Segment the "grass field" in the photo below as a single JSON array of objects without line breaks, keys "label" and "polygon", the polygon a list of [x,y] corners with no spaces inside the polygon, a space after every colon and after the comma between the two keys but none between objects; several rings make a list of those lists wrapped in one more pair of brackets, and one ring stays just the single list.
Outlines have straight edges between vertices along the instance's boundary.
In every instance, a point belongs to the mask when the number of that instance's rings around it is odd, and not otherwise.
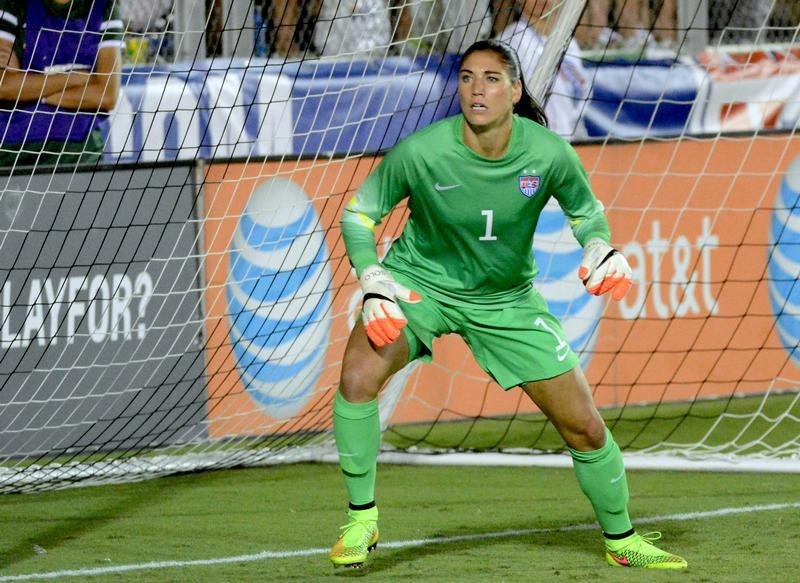
[{"label": "grass field", "polygon": [[797,536],[800,531],[800,475],[630,471],[629,478],[632,494],[631,511],[641,531],[662,530],[663,545],[689,559],[689,571],[672,573],[614,569],[604,564],[598,530],[589,506],[568,469],[380,466],[378,489],[382,532],[380,545],[363,571],[333,570],[325,556],[344,517],[344,489],[335,465],[302,464],[183,475],[130,484],[88,487],[36,494],[0,496],[0,582],[45,580],[166,582],[313,581],[367,577],[371,580],[446,581],[668,581],[726,582],[797,581]]},{"label": "grass field", "polygon": [[[762,395],[729,399],[719,399],[602,409],[601,414],[623,450],[640,450],[668,442],[690,445],[701,443],[711,448],[722,447],[721,451],[742,455],[767,454],[780,450],[796,452],[797,437],[800,432],[800,397],[796,391],[766,397]],[[419,446],[437,449],[484,450],[527,448],[548,451],[563,451],[564,442],[542,414],[527,414],[504,418],[465,419],[460,421],[435,422],[391,427],[384,435],[384,441],[398,448]]]}]

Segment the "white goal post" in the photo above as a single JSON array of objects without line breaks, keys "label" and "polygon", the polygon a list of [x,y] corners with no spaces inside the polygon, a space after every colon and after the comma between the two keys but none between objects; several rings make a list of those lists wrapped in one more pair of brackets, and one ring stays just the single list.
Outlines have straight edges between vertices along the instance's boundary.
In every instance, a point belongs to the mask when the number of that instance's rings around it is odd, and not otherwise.
[{"label": "white goal post", "polygon": [[[391,146],[416,129],[455,113],[458,54],[447,49],[499,31],[500,16],[512,22],[520,15],[508,1],[340,0],[314,14],[304,7],[293,22],[272,16],[271,2],[217,3],[216,17],[197,0],[152,3],[153,17],[125,23],[126,54],[115,108],[95,119],[104,141],[100,164],[30,164],[26,153],[42,146],[12,140],[22,114],[31,126],[43,123],[41,99],[1,101],[0,149],[0,301],[0,493],[30,492],[85,484],[143,479],[177,472],[335,458],[331,434],[331,405],[346,341],[362,300],[341,241],[338,220],[343,206]],[[529,86],[543,103],[554,97],[576,100],[582,131],[572,141],[606,210],[614,240],[633,265],[635,286],[619,304],[586,295],[576,275],[580,252],[558,207],[546,206],[531,247],[541,271],[535,282],[564,327],[593,388],[596,401],[632,468],[800,472],[800,182],[800,15],[776,1],[767,17],[734,27],[712,12],[688,19],[683,1],[665,22],[657,1],[642,22],[642,45],[625,44],[622,24],[587,20],[584,0],[562,0],[547,14],[549,35]],[[381,392],[382,462],[568,465],[562,441],[520,390],[503,392],[480,370],[459,338],[438,338],[434,363],[406,366]],[[609,43],[582,49],[581,96],[561,94],[562,57],[572,38],[603,30]],[[398,208],[377,229],[380,254],[402,230],[405,208]],[[295,27],[291,55],[276,54],[276,29]],[[312,25],[326,21],[339,52],[328,55]],[[0,42],[14,37],[13,18],[0,13]],[[269,54],[239,54],[259,46]]]}]

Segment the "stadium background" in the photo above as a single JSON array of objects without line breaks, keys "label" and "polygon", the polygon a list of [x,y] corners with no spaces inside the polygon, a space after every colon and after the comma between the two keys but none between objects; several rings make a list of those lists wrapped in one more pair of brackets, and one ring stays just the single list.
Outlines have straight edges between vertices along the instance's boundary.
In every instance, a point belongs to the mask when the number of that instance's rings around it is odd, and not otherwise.
[{"label": "stadium background", "polygon": [[[235,52],[252,50],[252,12],[243,15],[235,50],[211,59],[186,61],[175,45],[171,58],[126,66],[121,98],[107,124],[104,171],[67,171],[44,177],[18,167],[4,177],[9,230],[1,246],[11,276],[3,283],[3,374],[11,387],[0,418],[2,451],[17,456],[44,451],[63,453],[146,447],[241,435],[269,435],[299,429],[286,420],[309,417],[318,432],[329,422],[314,415],[335,385],[343,346],[358,299],[338,233],[337,212],[389,146],[417,128],[455,112],[455,55],[288,62],[263,57],[241,58]],[[543,236],[533,245],[544,269],[540,281],[556,312],[567,320],[570,339],[580,350],[601,407],[734,396],[796,388],[798,327],[794,286],[766,283],[764,272],[784,282],[799,261],[793,243],[794,222],[773,209],[796,207],[799,149],[792,133],[800,118],[800,50],[790,44],[753,47],[706,48],[687,54],[624,55],[587,62],[595,82],[583,113],[590,139],[576,145],[600,198],[606,202],[616,242],[630,255],[638,283],[630,300],[605,307],[582,296],[573,276],[579,255],[563,224],[546,213]],[[531,411],[513,392],[483,399],[487,382],[457,340],[443,339],[437,349],[438,366],[406,371],[392,391],[402,393],[405,381],[415,391],[383,410],[394,424],[441,418],[517,414]],[[59,321],[60,310],[41,311],[40,304],[58,305],[54,287],[63,278],[71,287],[69,316]],[[164,20],[160,37],[180,34],[181,3],[174,21]],[[40,235],[43,252],[26,260],[23,250],[33,242],[25,233]],[[381,244],[395,236],[402,210],[386,223]],[[138,238],[160,229],[158,247],[143,246]],[[698,139],[729,134],[747,139]],[[153,371],[141,362],[160,361]],[[64,197],[36,196],[55,191]]]}]

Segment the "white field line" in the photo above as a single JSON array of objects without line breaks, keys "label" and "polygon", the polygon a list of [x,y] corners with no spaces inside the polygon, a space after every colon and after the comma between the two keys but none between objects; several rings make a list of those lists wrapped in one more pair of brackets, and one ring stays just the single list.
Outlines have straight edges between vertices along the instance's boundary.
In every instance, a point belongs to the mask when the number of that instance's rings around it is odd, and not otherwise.
[{"label": "white field line", "polygon": [[[142,563],[94,568],[55,571],[4,576],[0,576],[0,583],[20,581],[27,581],[96,576],[146,570],[159,570],[183,567],[218,565],[328,554],[328,548],[309,548],[283,551],[263,551],[257,553],[215,558],[190,560],[157,561]],[[555,528],[538,528],[511,530],[409,540],[379,543],[381,548],[400,549],[412,547],[444,544],[463,541],[484,540],[561,532],[592,530],[599,528],[594,522]],[[638,524],[643,524],[673,521],[685,521],[703,519],[750,513],[800,508],[800,502],[786,503],[727,508],[720,509],[641,518],[634,520]]]}]

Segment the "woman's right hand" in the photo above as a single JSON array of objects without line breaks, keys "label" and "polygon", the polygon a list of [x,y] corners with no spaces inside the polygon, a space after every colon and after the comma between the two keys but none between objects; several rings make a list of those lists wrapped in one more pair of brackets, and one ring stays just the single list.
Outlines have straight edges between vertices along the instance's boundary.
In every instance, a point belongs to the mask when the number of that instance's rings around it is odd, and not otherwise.
[{"label": "woman's right hand", "polygon": [[373,265],[366,268],[362,273],[359,279],[363,294],[362,319],[368,338],[376,346],[380,347],[393,342],[398,338],[407,321],[396,301],[400,300],[409,303],[416,303],[422,300],[421,296],[416,292],[396,282],[389,272],[379,265]]}]

